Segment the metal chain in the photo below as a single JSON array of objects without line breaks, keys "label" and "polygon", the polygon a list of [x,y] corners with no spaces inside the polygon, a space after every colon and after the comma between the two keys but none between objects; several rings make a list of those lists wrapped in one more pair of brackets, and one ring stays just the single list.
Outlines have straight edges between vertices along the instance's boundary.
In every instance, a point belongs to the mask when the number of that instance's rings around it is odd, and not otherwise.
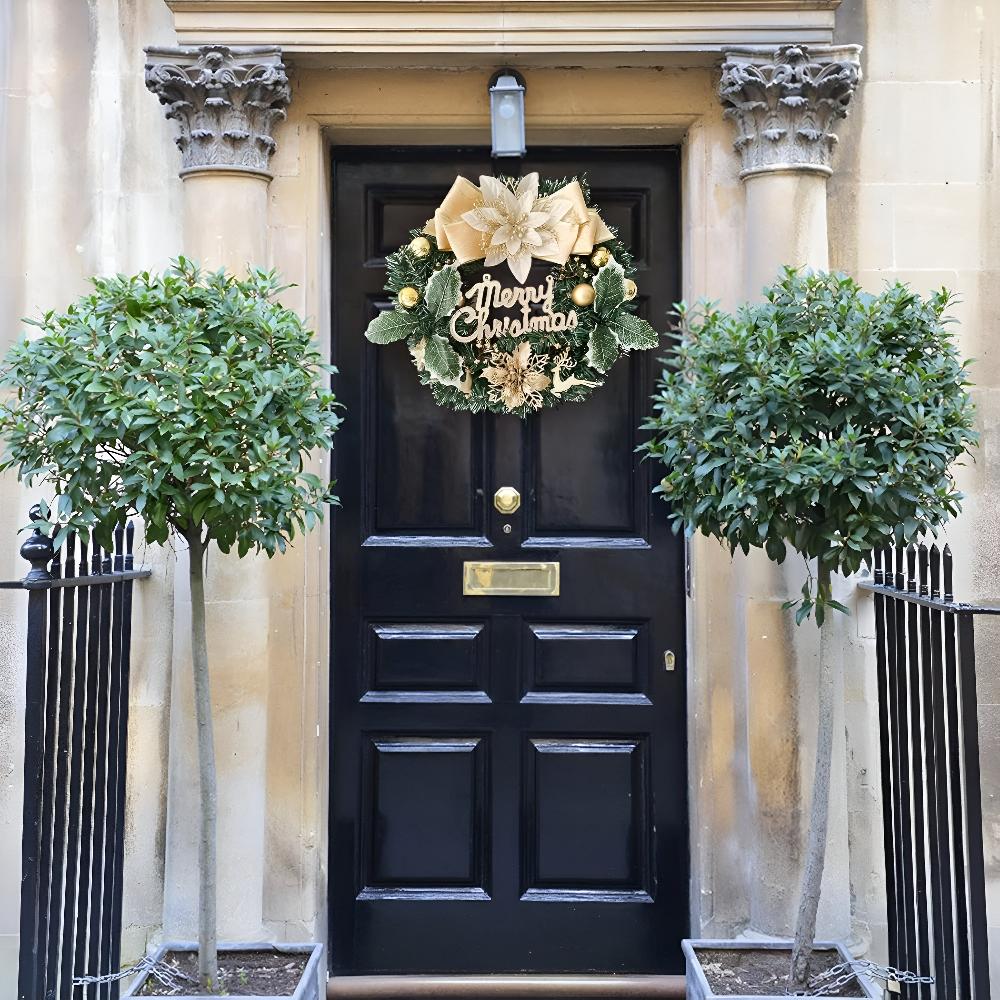
[{"label": "metal chain", "polygon": [[832,996],[843,986],[847,985],[861,973],[886,982],[893,981],[899,983],[932,985],[935,981],[933,976],[921,976],[907,970],[900,970],[891,966],[882,966],[865,959],[859,959],[837,964],[812,978],[806,991],[800,991],[790,995],[801,996]]},{"label": "metal chain", "polygon": [[180,989],[184,983],[196,983],[197,981],[177,968],[154,960],[147,956],[129,968],[116,973],[110,973],[98,976],[82,976],[74,977],[73,982],[74,987],[108,983],[118,981],[145,972],[158,981],[164,987],[173,990]]}]

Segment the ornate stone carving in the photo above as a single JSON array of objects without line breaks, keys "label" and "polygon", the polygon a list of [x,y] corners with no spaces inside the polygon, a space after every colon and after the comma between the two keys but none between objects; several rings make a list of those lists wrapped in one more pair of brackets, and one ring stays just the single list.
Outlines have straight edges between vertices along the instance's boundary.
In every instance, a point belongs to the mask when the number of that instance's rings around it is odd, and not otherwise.
[{"label": "ornate stone carving", "polygon": [[273,135],[274,126],[285,118],[291,94],[279,47],[231,47],[220,45],[206,45],[195,48],[146,48],[145,84],[167,108],[166,117],[176,120],[180,129],[176,141],[182,153],[182,175],[198,171],[237,170],[270,176],[268,169],[270,157],[276,147]]},{"label": "ornate stone carving", "polygon": [[740,133],[734,144],[743,161],[742,177],[767,171],[792,169],[831,174],[830,157],[837,138],[833,131],[836,121],[847,116],[850,100],[861,77],[859,60],[860,46],[822,46],[786,45],[776,49],[738,48],[725,50],[719,92],[726,116],[734,121]]}]

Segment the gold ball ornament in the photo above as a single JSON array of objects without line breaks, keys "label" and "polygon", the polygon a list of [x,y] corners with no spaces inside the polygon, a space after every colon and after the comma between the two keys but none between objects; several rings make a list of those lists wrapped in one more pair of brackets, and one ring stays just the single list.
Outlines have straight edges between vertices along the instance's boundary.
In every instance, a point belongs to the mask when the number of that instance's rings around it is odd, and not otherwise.
[{"label": "gold ball ornament", "polygon": [[571,299],[576,306],[583,308],[590,306],[594,302],[595,296],[595,291],[592,285],[588,283],[580,283],[573,288],[571,294]]},{"label": "gold ball ornament", "polygon": [[623,284],[625,301],[629,301],[635,298],[638,290],[637,285],[633,279],[625,278]]},{"label": "gold ball ornament", "polygon": [[611,258],[610,251],[604,247],[599,247],[592,253],[590,260],[592,265],[597,268],[601,268],[608,264]]},{"label": "gold ball ornament", "polygon": [[426,258],[431,252],[432,247],[430,242],[426,237],[418,236],[409,243],[409,250],[414,257],[419,258]]},{"label": "gold ball ornament", "polygon": [[397,300],[405,309],[411,309],[417,305],[420,301],[420,292],[415,288],[411,286],[407,286],[399,290],[397,296]]}]

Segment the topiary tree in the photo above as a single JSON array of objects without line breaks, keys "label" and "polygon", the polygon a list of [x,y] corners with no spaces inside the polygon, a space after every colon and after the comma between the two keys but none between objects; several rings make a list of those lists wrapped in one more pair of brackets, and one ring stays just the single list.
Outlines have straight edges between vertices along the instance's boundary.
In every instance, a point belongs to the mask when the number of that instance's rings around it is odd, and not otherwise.
[{"label": "topiary tree", "polygon": [[335,499],[319,477],[305,471],[305,453],[329,449],[339,420],[334,397],[324,386],[322,375],[335,369],[321,363],[310,333],[297,315],[274,300],[284,288],[275,273],[252,269],[245,279],[202,271],[193,263],[181,257],[165,273],[93,279],[94,290],[60,313],[50,311],[33,324],[42,330],[40,338],[18,342],[7,354],[3,378],[14,394],[0,406],[0,432],[9,447],[0,469],[16,468],[21,480],[44,480],[55,490],[56,502],[46,507],[42,530],[54,531],[57,548],[72,530],[110,547],[113,528],[127,514],[142,516],[147,540],[161,544],[178,535],[190,549],[192,653],[201,799],[199,850],[199,972],[203,987],[212,992],[218,984],[216,922],[216,778],[205,611],[204,576],[207,551],[213,542],[222,552],[283,551],[296,534],[312,528]]},{"label": "topiary tree", "polygon": [[[830,593],[833,572],[856,573],[870,551],[935,530],[958,512],[961,498],[949,469],[975,442],[966,363],[960,361],[944,315],[952,299],[945,289],[924,299],[899,283],[871,296],[846,275],[785,270],[779,281],[765,290],[763,302],[743,306],[733,315],[706,304],[692,310],[681,305],[678,352],[659,382],[653,414],[643,426],[654,433],[642,449],[667,468],[657,490],[669,504],[672,527],[719,538],[734,552],[762,548],[770,559],[782,563],[789,546],[809,561],[801,599],[789,603],[798,625],[812,615],[822,628],[830,610],[848,612]],[[803,990],[808,980],[825,854],[832,750],[834,686],[828,644],[821,639],[817,749],[808,844],[792,953],[791,985]]]}]

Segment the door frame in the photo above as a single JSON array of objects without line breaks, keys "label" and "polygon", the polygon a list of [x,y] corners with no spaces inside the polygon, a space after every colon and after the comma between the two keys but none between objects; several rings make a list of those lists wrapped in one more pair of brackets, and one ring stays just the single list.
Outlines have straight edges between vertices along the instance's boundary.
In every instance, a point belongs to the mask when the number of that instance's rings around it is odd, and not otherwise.
[{"label": "door frame", "polygon": [[[481,143],[474,144],[390,143],[352,143],[328,143],[329,205],[331,228],[337,224],[334,214],[334,164],[337,147],[346,149],[348,157],[362,155],[368,150],[374,158],[378,151],[399,148],[426,147],[429,156],[435,159],[447,159],[455,153],[471,152],[489,148]],[[335,515],[331,520],[331,535],[329,547],[329,598],[330,626],[328,632],[329,651],[327,709],[330,723],[326,746],[332,747],[335,722],[333,668],[335,657],[335,631],[333,624],[336,613],[336,598],[334,554],[335,544],[332,534],[336,521]],[[641,989],[644,995],[660,995],[660,991],[667,989],[666,995],[675,995],[678,977],[646,974],[609,976],[600,974],[580,974],[593,981],[595,987],[602,982],[614,991],[629,982],[628,989]],[[662,150],[676,158],[679,174],[678,203],[683,200],[683,157],[679,143],[666,141],[656,144],[635,141],[613,147],[601,146],[596,143],[582,148],[598,150],[605,155],[630,148],[650,153]],[[687,820],[685,842],[685,873],[690,893],[693,871],[690,768],[690,743],[686,738],[683,751],[687,769],[687,784],[681,794]],[[355,990],[363,979],[376,993],[394,980],[405,979],[415,984],[435,977],[396,974],[376,976],[349,976]],[[328,770],[327,785],[329,797],[327,803],[327,847],[329,860],[326,869],[329,874],[333,868],[332,859],[336,848],[333,818],[332,775]],[[682,617],[683,646],[677,651],[686,672],[691,669],[688,659],[689,637],[689,600],[677,608]],[[531,976],[501,976],[490,976],[491,990],[504,990],[500,980],[511,979],[510,987],[516,994]],[[684,283],[683,256],[684,224],[682,212],[678,217],[677,231],[669,237],[676,242],[683,259],[678,268],[681,287]],[[690,598],[690,569],[688,548],[685,543],[682,566],[682,594]],[[332,939],[333,901],[327,882],[326,911],[328,923],[324,939],[329,946]],[[332,364],[338,360],[333,356],[332,315],[335,308],[334,298],[332,294],[328,298],[331,334],[328,350]],[[332,238],[329,259],[329,277],[331,290],[336,288],[335,275],[336,260],[332,250]],[[337,456],[335,447],[330,468],[335,479],[338,475]],[[436,977],[436,989],[448,991],[440,977]],[[684,691],[685,717],[690,721],[687,706],[688,690]],[[686,927],[690,933],[692,912],[689,904]],[[546,144],[545,149],[566,148],[559,144]],[[534,977],[553,981],[566,977]],[[474,977],[462,976],[467,985]],[[341,376],[353,374],[341,371]],[[548,995],[543,988],[542,995]]]}]

